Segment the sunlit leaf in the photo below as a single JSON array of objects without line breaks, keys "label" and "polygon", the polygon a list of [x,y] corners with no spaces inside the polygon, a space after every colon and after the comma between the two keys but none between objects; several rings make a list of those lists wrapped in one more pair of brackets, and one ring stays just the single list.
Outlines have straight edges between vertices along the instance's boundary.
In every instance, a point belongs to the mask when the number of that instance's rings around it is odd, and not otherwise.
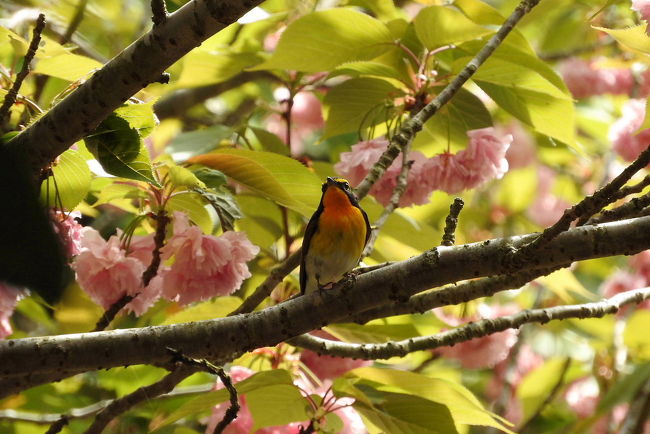
[{"label": "sunlit leaf", "polygon": [[295,160],[278,154],[235,149],[220,149],[212,153],[201,155],[191,158],[190,162],[204,165],[221,171],[234,180],[257,193],[306,216],[310,216],[317,207],[320,197],[321,182],[316,176],[304,166]]},{"label": "sunlit leaf", "polygon": [[441,6],[431,6],[421,10],[416,17],[414,21],[415,29],[418,37],[425,47],[431,50],[445,45],[463,42],[481,37],[491,33],[493,31],[476,24],[460,12],[449,7]]},{"label": "sunlit leaf", "polygon": [[52,175],[42,182],[41,187],[41,200],[50,207],[62,207],[66,210],[72,210],[76,206],[84,199],[90,188],[91,182],[91,173],[86,162],[77,151],[70,149],[59,156],[57,162],[52,168]]}]

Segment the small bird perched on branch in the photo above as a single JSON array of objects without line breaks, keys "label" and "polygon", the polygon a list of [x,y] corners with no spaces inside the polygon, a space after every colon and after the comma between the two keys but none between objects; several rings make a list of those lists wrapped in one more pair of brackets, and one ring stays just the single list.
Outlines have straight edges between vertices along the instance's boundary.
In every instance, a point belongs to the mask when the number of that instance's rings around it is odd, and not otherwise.
[{"label": "small bird perched on branch", "polygon": [[367,215],[359,205],[358,200],[346,179],[328,177],[322,188],[323,192],[319,206],[307,225],[303,242],[300,275],[301,294],[310,293],[317,289],[321,289],[338,281],[358,264],[363,250],[369,238],[371,229]]}]

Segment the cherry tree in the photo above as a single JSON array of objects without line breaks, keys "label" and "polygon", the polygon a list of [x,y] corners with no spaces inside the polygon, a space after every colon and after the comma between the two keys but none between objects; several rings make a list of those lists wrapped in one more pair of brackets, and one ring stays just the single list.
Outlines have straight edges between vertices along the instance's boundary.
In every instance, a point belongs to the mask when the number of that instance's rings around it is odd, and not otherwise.
[{"label": "cherry tree", "polygon": [[[23,432],[429,433],[488,432],[648,432],[649,426],[650,227],[649,206],[650,123],[645,117],[650,80],[647,2],[583,2],[454,0],[448,4],[392,1],[310,2],[236,0],[35,2],[28,8],[19,1],[1,6],[0,33],[1,223],[0,264],[0,431]],[[321,183],[329,175],[349,179],[373,227],[359,268],[330,288],[299,297],[298,271],[304,227],[320,201]]]}]

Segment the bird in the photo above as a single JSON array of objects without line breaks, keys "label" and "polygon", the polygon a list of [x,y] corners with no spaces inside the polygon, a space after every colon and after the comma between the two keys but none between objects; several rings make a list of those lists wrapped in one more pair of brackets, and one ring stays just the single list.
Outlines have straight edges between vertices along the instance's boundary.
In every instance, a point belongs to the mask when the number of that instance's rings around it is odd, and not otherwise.
[{"label": "bird", "polygon": [[303,240],[300,273],[300,284],[301,294],[308,294],[316,290],[323,289],[339,281],[357,265],[370,236],[371,229],[367,215],[360,206],[357,197],[351,189],[349,182],[342,178],[329,177],[322,185],[322,194],[319,206],[308,222]]}]

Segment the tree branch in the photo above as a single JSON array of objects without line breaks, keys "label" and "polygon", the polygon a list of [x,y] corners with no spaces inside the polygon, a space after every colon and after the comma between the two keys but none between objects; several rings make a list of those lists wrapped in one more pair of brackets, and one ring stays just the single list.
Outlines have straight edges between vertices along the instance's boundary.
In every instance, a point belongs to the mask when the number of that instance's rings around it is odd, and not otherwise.
[{"label": "tree branch", "polygon": [[460,198],[456,197],[454,201],[450,206],[450,210],[448,215],[445,221],[446,223],[442,240],[441,245],[446,246],[451,246],[455,244],[455,232],[457,227],[458,221],[458,217],[464,205],[464,201]]},{"label": "tree branch", "polygon": [[10,112],[11,108],[15,102],[22,83],[29,73],[30,71],[30,65],[38,49],[41,39],[41,35],[45,27],[45,15],[40,13],[36,21],[29,47],[24,57],[23,64],[21,69],[16,76],[16,78],[11,88],[5,96],[2,106],[0,106],[0,126],[5,124],[5,119]]},{"label": "tree branch", "polygon": [[541,309],[525,310],[516,314],[492,319],[485,319],[430,336],[418,337],[400,341],[394,341],[378,344],[356,344],[319,338],[311,335],[300,336],[289,341],[293,345],[308,349],[318,353],[333,356],[371,360],[386,359],[393,357],[402,357],[412,352],[434,349],[443,346],[447,346],[511,329],[516,329],[526,323],[539,323],[544,324],[550,321],[572,318],[582,319],[587,318],[600,318],[606,315],[618,312],[621,307],[628,304],[639,303],[650,298],[650,288],[645,288],[625,292],[602,301],[577,305],[570,305]]},{"label": "tree branch", "polygon": [[402,167],[396,179],[396,185],[391,196],[389,203],[384,209],[379,218],[374,222],[369,239],[362,253],[361,258],[368,256],[372,251],[381,229],[395,209],[399,207],[399,202],[408,185],[408,177],[413,161],[408,159],[408,154],[410,146],[407,145],[404,149],[403,154]]},{"label": "tree branch", "polygon": [[259,4],[262,0],[192,0],[169,16],[164,23],[156,26],[124,50],[73,92],[11,141],[7,147],[14,153],[24,153],[35,175],[75,142],[91,132],[115,109],[147,85],[158,80],[166,69],[205,40],[236,20],[249,10]]},{"label": "tree branch", "polygon": [[138,404],[145,401],[171,391],[180,382],[201,369],[196,366],[190,366],[183,364],[178,364],[175,369],[159,381],[148,386],[142,387],[132,393],[113,401],[97,415],[94,421],[85,432],[85,434],[100,434],[111,420]]},{"label": "tree branch", "polygon": [[564,266],[545,269],[527,270],[517,273],[500,276],[483,278],[445,287],[441,289],[436,289],[412,296],[404,302],[394,301],[386,305],[365,311],[348,319],[362,324],[374,319],[413,313],[424,313],[434,308],[443,306],[463,303],[483,297],[488,297],[505,290],[516,289],[535,279],[553,272]]},{"label": "tree branch", "polygon": [[[6,396],[36,382],[32,378],[45,378],[50,375],[66,376],[85,371],[142,363],[155,364],[165,363],[169,356],[166,347],[176,348],[190,357],[206,358],[220,365],[238,355],[256,348],[273,345],[331,323],[345,320],[358,313],[396,301],[407,300],[412,295],[430,288],[472,278],[513,273],[513,269],[506,259],[512,249],[529,243],[538,234],[530,234],[464,245],[434,248],[420,255],[358,276],[353,285],[348,281],[329,291],[318,291],[254,313],[191,323],[102,332],[19,339],[0,341],[0,396]],[[585,226],[571,229],[561,234],[543,248],[533,253],[528,266],[530,270],[550,268],[581,260],[623,254],[632,255],[650,247],[650,216],[596,226]]]}]

